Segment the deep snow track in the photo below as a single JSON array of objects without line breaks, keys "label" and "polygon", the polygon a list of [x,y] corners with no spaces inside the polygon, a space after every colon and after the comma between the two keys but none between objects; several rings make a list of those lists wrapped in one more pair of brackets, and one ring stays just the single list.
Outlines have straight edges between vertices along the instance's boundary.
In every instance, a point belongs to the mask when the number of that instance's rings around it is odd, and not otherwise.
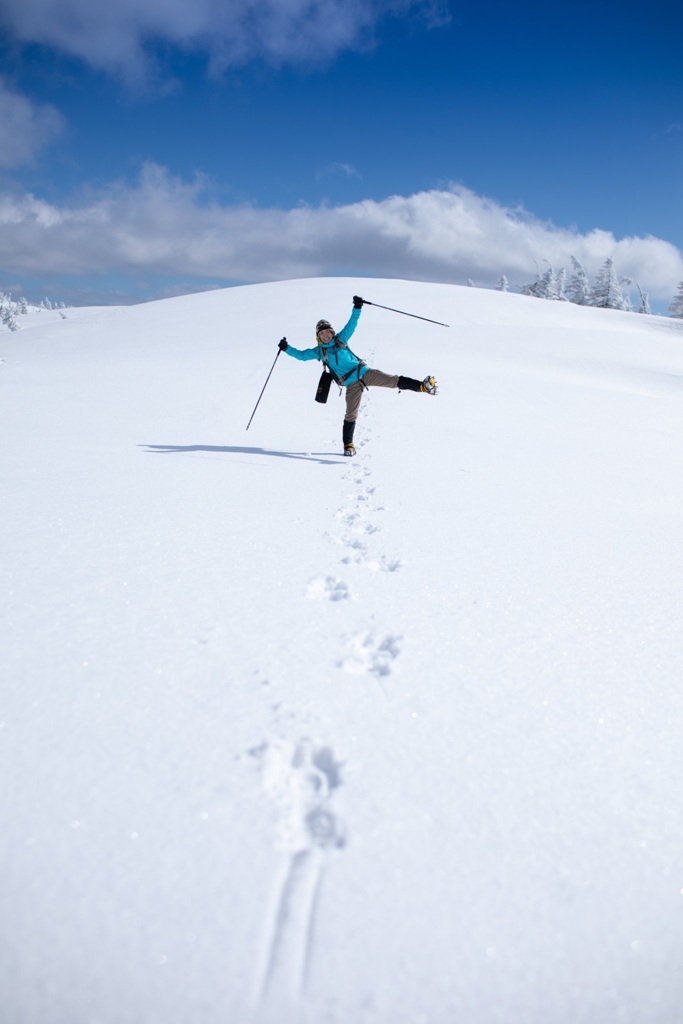
[{"label": "deep snow track", "polygon": [[389,307],[431,310],[451,331],[372,309],[362,312],[357,351],[383,370],[439,378],[438,398],[374,389],[364,397],[355,460],[340,456],[342,399],[313,403],[318,367],[281,359],[247,436],[244,429],[283,333],[305,348],[321,315],[341,324],[360,282],[326,279],[231,289],[124,309],[39,315],[18,335],[0,331],[1,609],[3,632],[0,701],[0,879],[0,987],[6,1019],[24,1024],[353,1024],[679,1023],[683,996],[681,903],[683,831],[682,551],[683,328],[678,322],[458,287],[375,280],[372,292]]},{"label": "deep snow track", "polygon": [[[332,738],[329,746],[304,735],[294,744],[277,740],[266,741],[256,750],[261,766],[263,788],[272,804],[276,820],[275,847],[282,852],[281,876],[276,880],[256,980],[255,1019],[261,1024],[279,1024],[299,1020],[316,957],[315,940],[320,891],[327,875],[329,884],[334,885],[334,866],[330,861],[347,843],[345,824],[334,810],[334,794],[343,781],[344,764],[335,760]],[[359,685],[375,678],[385,699],[391,699],[385,684],[400,654],[401,636],[377,624],[373,630],[346,633],[342,608],[336,605],[350,600],[364,602],[375,572],[399,572],[401,559],[384,551],[380,540],[382,515],[385,511],[373,482],[371,413],[364,407],[360,419],[364,441],[359,453],[343,472],[344,503],[333,513],[330,523],[320,528],[330,543],[330,562],[322,574],[309,580],[305,593],[307,600],[332,604],[328,612],[332,635],[338,639],[328,647],[329,667],[357,677]],[[278,707],[278,715],[286,715],[287,707]]]}]

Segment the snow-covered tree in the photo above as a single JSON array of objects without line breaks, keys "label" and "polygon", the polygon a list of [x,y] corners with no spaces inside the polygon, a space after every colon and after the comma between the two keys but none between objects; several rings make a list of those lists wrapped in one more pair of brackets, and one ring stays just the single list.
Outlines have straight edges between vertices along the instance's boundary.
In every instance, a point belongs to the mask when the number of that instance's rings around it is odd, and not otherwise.
[{"label": "snow-covered tree", "polygon": [[679,284],[677,293],[669,308],[671,316],[677,318],[683,318],[683,280]]},{"label": "snow-covered tree", "polygon": [[548,265],[548,270],[541,275],[540,270],[537,264],[537,277],[534,283],[523,286],[521,293],[539,298],[553,300],[564,299],[564,270],[558,275],[549,261],[545,260]]},{"label": "snow-covered tree", "polygon": [[535,282],[523,285],[521,290],[524,295],[540,298],[546,298],[546,287],[542,277],[539,265],[537,261],[535,261],[537,270]]},{"label": "snow-covered tree", "polygon": [[522,294],[525,295],[535,297],[544,297],[540,294],[541,286],[541,280],[539,276],[535,282],[523,285],[521,289]]},{"label": "snow-covered tree", "polygon": [[14,309],[12,305],[2,306],[2,324],[11,331],[18,331],[19,329],[14,313]]},{"label": "snow-covered tree", "polygon": [[504,292],[508,292],[509,288],[507,277],[504,274],[499,280],[497,287],[497,290]]},{"label": "snow-covered tree", "polygon": [[566,290],[566,297],[570,302],[581,305],[588,305],[590,301],[590,286],[587,276],[583,267],[575,257],[571,255],[571,260],[573,269],[573,273]]},{"label": "snow-covered tree", "polygon": [[557,276],[551,263],[546,260],[548,267],[542,278],[543,298],[551,300],[557,299]]},{"label": "snow-covered tree", "polygon": [[636,286],[638,289],[640,296],[640,306],[638,312],[642,314],[651,315],[651,310],[649,302],[649,294],[643,291],[636,280]]},{"label": "snow-covered tree", "polygon": [[632,311],[632,304],[630,290],[633,283],[633,279],[626,277],[621,277],[621,283],[623,298],[623,309],[627,311]]},{"label": "snow-covered tree", "polygon": [[590,304],[595,307],[621,310],[625,309],[625,302],[620,283],[614,265],[613,259],[608,257],[597,275],[595,284],[591,292]]}]

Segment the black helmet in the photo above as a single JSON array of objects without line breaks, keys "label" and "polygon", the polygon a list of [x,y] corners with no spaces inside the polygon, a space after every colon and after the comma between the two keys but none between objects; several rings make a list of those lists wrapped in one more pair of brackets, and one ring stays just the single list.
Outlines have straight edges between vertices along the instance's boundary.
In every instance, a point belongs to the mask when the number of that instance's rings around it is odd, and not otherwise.
[{"label": "black helmet", "polygon": [[333,331],[332,326],[329,321],[325,319],[322,319],[317,322],[316,327],[316,337],[323,330],[328,329]]}]

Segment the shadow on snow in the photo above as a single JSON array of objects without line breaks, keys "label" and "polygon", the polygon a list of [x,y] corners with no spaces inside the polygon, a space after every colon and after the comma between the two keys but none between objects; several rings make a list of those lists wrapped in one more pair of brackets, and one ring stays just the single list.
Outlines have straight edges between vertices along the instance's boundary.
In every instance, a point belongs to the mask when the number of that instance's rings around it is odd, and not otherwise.
[{"label": "shadow on snow", "polygon": [[281,458],[287,458],[306,461],[312,461],[325,465],[339,465],[338,459],[324,457],[329,453],[299,452],[288,452],[255,447],[237,446],[191,445],[158,445],[147,444],[138,446],[145,449],[148,453],[167,454],[187,454],[197,452],[258,455]]}]

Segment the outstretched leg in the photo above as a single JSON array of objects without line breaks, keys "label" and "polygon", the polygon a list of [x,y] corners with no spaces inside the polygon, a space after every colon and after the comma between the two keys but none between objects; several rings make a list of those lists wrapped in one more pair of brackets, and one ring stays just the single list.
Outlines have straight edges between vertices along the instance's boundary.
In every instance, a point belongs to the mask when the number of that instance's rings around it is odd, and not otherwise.
[{"label": "outstretched leg", "polygon": [[408,390],[436,395],[438,393],[438,389],[435,378],[431,376],[426,377],[422,382],[408,377],[399,376],[398,381],[398,386],[399,390]]},{"label": "outstretched leg", "polygon": [[430,376],[421,381],[400,375],[390,375],[370,367],[363,376],[362,380],[356,381],[346,388],[346,412],[343,427],[343,439],[345,454],[355,455],[355,447],[353,443],[353,437],[363,392],[366,387],[383,387],[393,389],[408,390],[436,395],[438,389],[434,377]]},{"label": "outstretched leg", "polygon": [[398,381],[398,385],[399,390],[408,390],[418,392],[421,390],[421,381],[404,376],[399,376]]}]

